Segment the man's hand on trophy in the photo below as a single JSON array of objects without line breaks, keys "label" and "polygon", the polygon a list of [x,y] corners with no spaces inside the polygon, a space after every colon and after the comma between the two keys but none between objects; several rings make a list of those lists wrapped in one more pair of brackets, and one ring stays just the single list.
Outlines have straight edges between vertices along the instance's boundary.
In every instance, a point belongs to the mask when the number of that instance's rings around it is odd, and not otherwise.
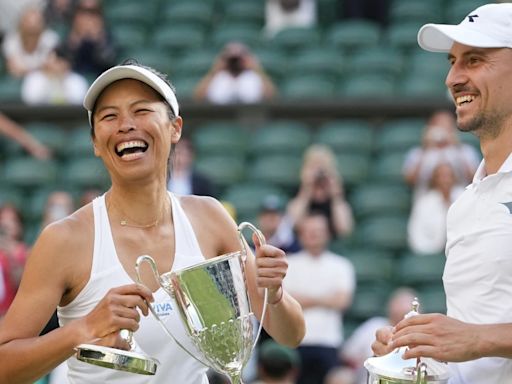
[{"label": "man's hand on trophy", "polygon": [[152,292],[148,288],[138,284],[130,284],[110,289],[107,293],[92,311],[85,317],[77,321],[82,323],[82,327],[84,335],[84,342],[121,349],[130,350],[131,346],[128,340],[120,335],[121,330],[135,331],[139,328],[140,312],[146,317],[149,313],[148,302],[153,302]]},{"label": "man's hand on trophy", "polygon": [[285,252],[280,249],[268,244],[261,245],[257,236],[253,234],[253,239],[256,249],[256,263],[257,285],[261,288],[268,288],[268,296],[267,300],[269,304],[276,304],[283,298],[283,290],[282,286],[283,280],[287,273],[288,265]]},{"label": "man's hand on trophy", "polygon": [[377,356],[381,356],[389,353],[393,351],[394,349],[391,343],[392,338],[393,334],[393,327],[389,326],[380,328],[376,332],[376,338],[371,347],[373,352]]},{"label": "man's hand on trophy", "polygon": [[465,323],[442,314],[437,313],[412,316],[401,321],[396,325],[392,338],[391,346],[395,348],[404,346],[408,347],[404,354],[404,358],[430,357],[439,361],[461,362],[476,359],[482,357],[483,350],[480,329],[477,325]]}]

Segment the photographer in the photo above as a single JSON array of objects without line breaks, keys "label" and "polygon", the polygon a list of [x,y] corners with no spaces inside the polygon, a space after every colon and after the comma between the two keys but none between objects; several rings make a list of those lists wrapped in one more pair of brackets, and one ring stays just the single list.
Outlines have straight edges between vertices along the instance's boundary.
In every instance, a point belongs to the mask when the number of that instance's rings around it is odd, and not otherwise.
[{"label": "photographer", "polygon": [[231,42],[226,45],[220,55],[218,56],[210,70],[199,83],[195,91],[195,98],[199,100],[206,100],[212,103],[218,104],[241,103],[255,103],[263,100],[272,98],[275,94],[276,90],[274,85],[257,60],[250,52],[248,48],[241,43],[235,42]]},{"label": "photographer", "polygon": [[332,151],[326,146],[315,144],[308,149],[305,154],[301,172],[301,183],[298,193],[289,203],[287,207],[287,212],[295,226],[303,217],[314,211],[320,213],[327,217],[332,238],[348,236],[353,231],[354,222],[351,208],[346,200],[344,196],[343,183],[336,164],[336,160]]}]

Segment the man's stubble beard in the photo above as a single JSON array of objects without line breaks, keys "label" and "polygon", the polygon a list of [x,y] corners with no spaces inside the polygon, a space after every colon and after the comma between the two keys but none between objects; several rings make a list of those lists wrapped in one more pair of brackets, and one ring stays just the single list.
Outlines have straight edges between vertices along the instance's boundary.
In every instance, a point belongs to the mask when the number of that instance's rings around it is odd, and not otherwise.
[{"label": "man's stubble beard", "polygon": [[494,139],[498,137],[502,130],[502,125],[504,120],[504,116],[500,113],[494,112],[479,112],[478,114],[462,125],[457,122],[457,126],[459,131],[472,133],[481,139]]}]

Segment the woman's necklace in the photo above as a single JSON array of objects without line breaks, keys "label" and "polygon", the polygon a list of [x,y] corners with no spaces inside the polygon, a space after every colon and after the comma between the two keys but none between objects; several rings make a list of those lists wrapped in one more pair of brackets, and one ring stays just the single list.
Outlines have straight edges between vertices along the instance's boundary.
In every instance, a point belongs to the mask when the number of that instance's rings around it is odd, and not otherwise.
[{"label": "woman's necklace", "polygon": [[154,227],[158,225],[160,221],[165,215],[168,210],[168,205],[166,204],[164,209],[160,215],[152,222],[148,224],[138,224],[133,220],[131,219],[114,204],[109,200],[106,207],[108,211],[109,205],[113,206],[118,212],[125,216],[119,220],[119,224],[124,227],[130,227],[142,229],[146,229]]}]

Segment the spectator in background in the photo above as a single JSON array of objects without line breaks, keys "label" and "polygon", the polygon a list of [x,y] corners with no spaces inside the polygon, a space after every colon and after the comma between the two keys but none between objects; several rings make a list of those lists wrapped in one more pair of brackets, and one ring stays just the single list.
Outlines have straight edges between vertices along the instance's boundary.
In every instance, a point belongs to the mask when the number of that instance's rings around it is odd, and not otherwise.
[{"label": "spectator in background", "polygon": [[446,244],[446,220],[448,209],[455,200],[464,191],[461,186],[456,184],[456,179],[454,171],[452,167],[449,163],[439,163],[434,169],[429,190],[417,198],[413,203],[411,213],[408,224],[408,241],[410,249],[414,252],[420,254],[431,254],[444,252]]},{"label": "spectator in background", "polygon": [[301,359],[302,368],[297,384],[322,384],[325,376],[331,369],[339,365],[338,351],[343,341],[343,319],[342,312],[350,306],[356,283],[354,267],[349,260],[328,250],[330,236],[327,219],[323,214],[309,214],[302,218],[298,227],[298,234],[303,250],[290,256],[288,260],[289,268],[284,284],[285,288],[302,306],[306,323],[306,334],[298,349]]},{"label": "spectator in background", "polygon": [[192,142],[186,138],[182,138],[176,145],[173,160],[170,169],[170,175],[168,181],[168,190],[180,195],[187,195],[191,194],[205,196],[215,196],[214,188],[210,179],[206,176],[197,171],[194,167],[195,153]]},{"label": "spectator in background", "polygon": [[44,63],[51,52],[58,44],[59,38],[56,32],[47,28],[41,8],[36,6],[30,6],[24,10],[19,20],[17,29],[7,34],[3,42],[3,54],[5,58],[8,72],[11,76],[18,77],[22,77],[31,71],[41,68]]},{"label": "spectator in background", "polygon": [[0,133],[14,140],[33,156],[41,160],[45,160],[51,158],[51,150],[48,148],[31,135],[21,126],[0,112]]},{"label": "spectator in background", "polygon": [[23,80],[21,93],[22,101],[28,104],[81,104],[87,90],[88,86],[87,80],[81,75],[71,70],[71,65],[68,53],[63,47],[57,47],[48,57],[41,69],[33,71],[27,74]]},{"label": "spectator in background", "polygon": [[11,204],[5,204],[0,207],[0,319],[5,313],[13,300],[20,282],[23,268],[29,252],[29,246],[23,242],[23,225],[21,215],[17,208]]},{"label": "spectator in background", "polygon": [[476,150],[470,145],[464,143],[460,143],[458,136],[454,114],[447,111],[438,111],[432,115],[426,125],[423,136],[421,147],[412,148],[406,155],[403,168],[404,177],[406,182],[414,188],[414,197],[416,198],[427,191],[432,175],[433,171],[437,165],[442,162],[447,162],[451,164],[456,176],[456,183],[465,187],[471,180],[473,175],[476,170],[479,163],[479,156]]},{"label": "spectator in background", "polygon": [[271,38],[280,31],[287,28],[296,27],[302,27],[306,28],[315,26],[317,22],[317,0],[266,0],[265,11],[265,25],[264,29],[267,36]]},{"label": "spectator in background", "polygon": [[72,68],[73,70],[87,77],[94,77],[115,64],[117,53],[110,33],[105,22],[100,0],[79,0],[76,4],[73,15],[71,27],[65,45],[71,54]]},{"label": "spectator in background", "polygon": [[365,360],[373,355],[371,346],[375,338],[376,331],[381,328],[389,325],[393,326],[403,319],[406,314],[412,309],[412,303],[417,294],[412,289],[405,287],[400,287],[393,292],[390,297],[387,304],[387,317],[378,316],[370,318],[357,327],[352,334],[346,341],[341,350],[341,358],[343,362],[352,368],[357,378],[356,384],[367,384],[367,372],[363,365]]},{"label": "spectator in background", "polygon": [[298,252],[300,249],[300,245],[294,233],[292,224],[285,211],[285,204],[279,196],[275,195],[268,195],[263,198],[258,215],[258,227],[266,239],[268,243],[288,253]]},{"label": "spectator in background", "polygon": [[48,196],[44,210],[41,228],[44,229],[48,225],[65,217],[71,214],[74,210],[74,201],[72,196],[69,192],[58,190],[53,192]]},{"label": "spectator in background", "polygon": [[342,179],[337,167],[335,156],[330,148],[324,145],[314,144],[306,151],[301,171],[301,183],[297,195],[288,203],[287,210],[289,216],[294,226],[304,217],[311,212],[319,212],[327,217],[331,234],[334,237],[344,237],[350,235],[353,229],[354,223],[351,207],[345,199]]},{"label": "spectator in background", "polygon": [[300,369],[300,358],[297,352],[290,348],[278,344],[272,340],[267,340],[260,345],[258,352],[258,380],[251,384],[295,384],[298,373]]},{"label": "spectator in background", "polygon": [[273,97],[276,92],[275,86],[255,57],[244,44],[237,42],[231,42],[226,45],[215,61],[209,72],[201,80],[195,90],[194,97],[199,100],[205,100],[217,104],[244,103],[256,103]]},{"label": "spectator in background", "polygon": [[49,26],[58,30],[59,31],[68,27],[70,19],[71,21],[74,2],[74,0],[48,0],[45,9],[45,17]]}]

